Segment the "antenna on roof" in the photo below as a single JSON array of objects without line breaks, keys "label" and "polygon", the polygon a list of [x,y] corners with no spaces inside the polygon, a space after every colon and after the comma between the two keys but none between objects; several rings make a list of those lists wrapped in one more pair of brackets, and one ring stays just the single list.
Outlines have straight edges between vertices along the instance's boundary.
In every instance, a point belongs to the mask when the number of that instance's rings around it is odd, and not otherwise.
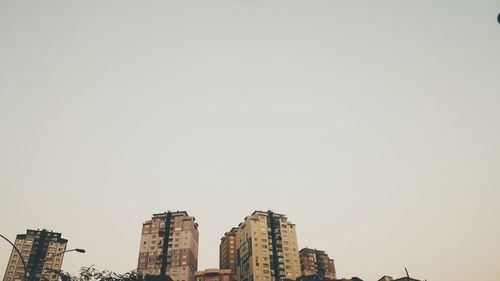
[{"label": "antenna on roof", "polygon": [[407,280],[410,281],[410,277],[407,269],[405,266],[405,271],[407,276]]}]

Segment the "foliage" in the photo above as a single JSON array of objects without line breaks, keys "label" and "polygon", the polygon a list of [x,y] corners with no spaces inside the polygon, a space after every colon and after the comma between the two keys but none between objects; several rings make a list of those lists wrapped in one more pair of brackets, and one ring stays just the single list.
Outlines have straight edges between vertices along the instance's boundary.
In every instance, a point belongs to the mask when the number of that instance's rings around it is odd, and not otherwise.
[{"label": "foliage", "polygon": [[75,276],[63,271],[53,271],[58,275],[62,281],[144,281],[143,276],[135,270],[127,272],[123,274],[119,274],[108,270],[97,270],[93,265],[88,267],[82,267],[79,272],[78,276]]}]

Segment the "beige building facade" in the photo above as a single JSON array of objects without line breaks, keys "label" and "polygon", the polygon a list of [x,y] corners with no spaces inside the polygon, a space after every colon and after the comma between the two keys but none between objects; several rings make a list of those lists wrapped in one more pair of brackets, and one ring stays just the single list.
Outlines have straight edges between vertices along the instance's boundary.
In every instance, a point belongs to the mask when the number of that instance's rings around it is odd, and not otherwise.
[{"label": "beige building facade", "polygon": [[160,275],[163,265],[167,275],[174,281],[195,281],[194,273],[197,271],[198,261],[198,246],[199,240],[198,225],[195,221],[194,217],[190,216],[184,211],[176,211],[156,214],[149,220],[144,223],[142,229],[137,271],[145,275]]},{"label": "beige building facade", "polygon": [[232,271],[229,269],[207,269],[203,271],[197,271],[195,274],[195,281],[231,281],[232,275]]},{"label": "beige building facade", "polygon": [[256,211],[251,215],[245,218],[243,222],[239,225],[237,234],[238,244],[236,269],[238,281],[279,281],[285,279],[295,279],[301,275],[296,229],[294,224],[289,221],[285,215],[275,213],[271,211]]},{"label": "beige building facade", "polygon": [[58,281],[58,275],[52,271],[57,271],[61,269],[64,255],[63,253],[66,249],[68,240],[62,238],[60,233],[44,230],[27,230],[26,234],[21,234],[17,235],[14,244],[21,253],[21,257],[15,249],[13,249],[8,262],[3,281],[19,281],[23,280],[25,269],[22,260],[24,260],[26,264],[27,277],[32,278],[33,281],[38,281],[42,280],[49,281]]}]

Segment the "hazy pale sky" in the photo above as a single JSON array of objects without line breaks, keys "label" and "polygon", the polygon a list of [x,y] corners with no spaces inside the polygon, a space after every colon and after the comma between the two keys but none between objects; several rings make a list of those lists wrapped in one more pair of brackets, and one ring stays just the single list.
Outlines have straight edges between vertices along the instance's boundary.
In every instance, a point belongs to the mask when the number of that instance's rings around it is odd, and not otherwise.
[{"label": "hazy pale sky", "polygon": [[[136,268],[142,223],[154,213],[169,210],[186,210],[198,220],[200,233],[199,269],[218,266],[218,247],[221,235],[257,209],[285,213],[297,226],[299,245],[324,249],[335,260],[339,277],[358,276],[366,280],[376,280],[383,275],[402,276],[406,266],[414,277],[430,280],[500,280],[500,25],[495,21],[500,10],[499,0],[451,1],[348,1],[0,1],[0,233],[13,239],[28,228],[46,228],[62,232],[71,247],[86,248],[87,254],[70,253],[65,258],[63,269],[75,273],[79,267],[94,264],[100,268],[123,272]],[[2,277],[11,249],[7,242],[0,242],[0,273]]]}]

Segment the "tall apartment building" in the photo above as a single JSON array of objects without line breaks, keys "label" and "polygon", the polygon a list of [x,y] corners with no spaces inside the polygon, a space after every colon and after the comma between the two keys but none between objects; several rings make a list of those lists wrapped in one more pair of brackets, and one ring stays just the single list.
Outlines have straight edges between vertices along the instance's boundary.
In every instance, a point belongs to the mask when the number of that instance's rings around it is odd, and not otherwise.
[{"label": "tall apartment building", "polygon": [[238,239],[237,261],[237,273],[238,281],[279,281],[285,279],[295,279],[301,275],[296,232],[295,225],[290,222],[285,215],[271,212],[256,211],[245,219],[239,226],[237,235]]},{"label": "tall apartment building", "polygon": [[331,280],[336,279],[336,272],[335,267],[334,260],[329,258],[329,257],[325,252],[320,250],[307,248],[304,248],[299,251],[301,270],[303,276],[308,276],[315,275],[323,279],[329,279]]},{"label": "tall apartment building", "polygon": [[[13,247],[3,280],[4,281],[22,281],[26,269],[28,277],[33,278],[30,280],[37,281],[43,280],[46,281],[56,281],[59,277],[51,270],[60,270],[61,268],[64,255],[63,253],[66,249],[68,240],[61,238],[61,233],[44,230],[29,230],[24,234],[17,234],[14,244],[21,253],[21,257]],[[22,260],[27,264],[25,270]]]},{"label": "tall apartment building", "polygon": [[174,281],[195,281],[194,274],[197,270],[198,256],[198,243],[199,239],[198,226],[194,217],[189,216],[186,211],[177,211],[156,214],[149,220],[143,223],[137,270],[144,275],[157,276],[167,274]]},{"label": "tall apartment building", "polygon": [[220,269],[230,269],[232,273],[232,281],[237,280],[236,272],[237,256],[237,250],[238,244],[237,237],[238,227],[233,227],[230,231],[225,233],[223,237],[221,238],[221,242],[219,248],[219,265]]}]

